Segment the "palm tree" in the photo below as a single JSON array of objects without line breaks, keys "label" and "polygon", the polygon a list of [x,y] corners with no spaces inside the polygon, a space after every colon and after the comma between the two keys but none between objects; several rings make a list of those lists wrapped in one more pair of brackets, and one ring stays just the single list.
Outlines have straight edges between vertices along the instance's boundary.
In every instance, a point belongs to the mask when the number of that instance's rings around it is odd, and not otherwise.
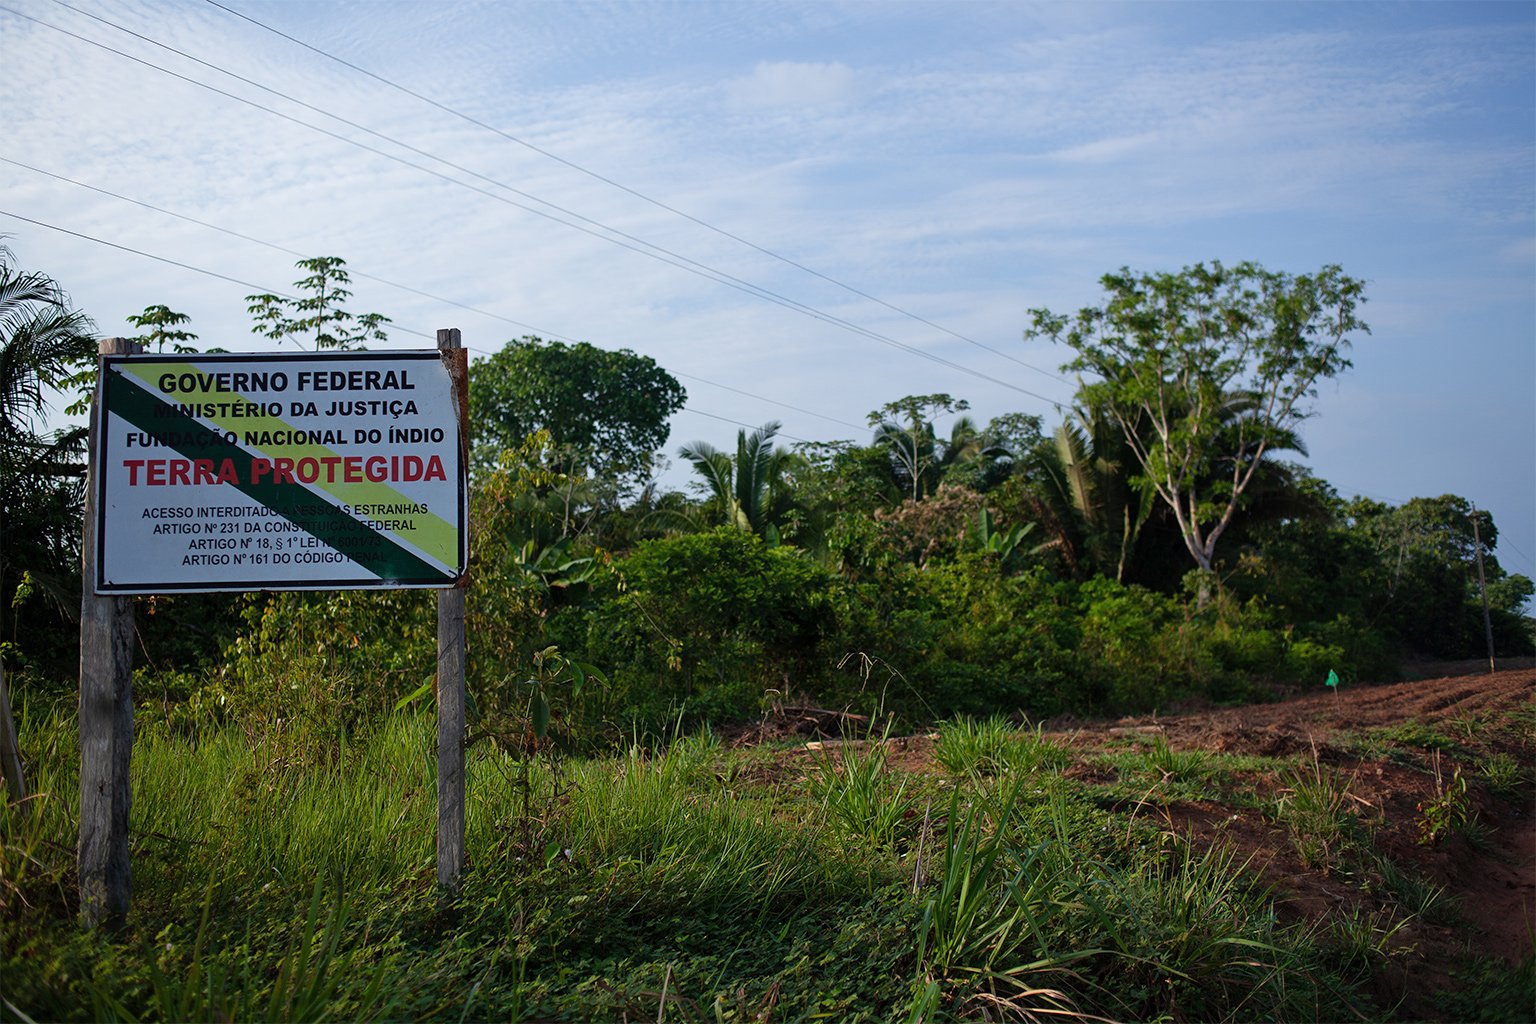
[{"label": "palm tree", "polygon": [[1138,536],[1151,512],[1151,501],[1134,486],[1131,475],[1135,462],[1120,430],[1101,410],[1078,410],[1063,422],[1050,441],[1035,451],[1033,461],[1040,477],[1038,512],[1069,566],[1077,573],[1097,573],[1123,581]]},{"label": "palm tree", "polygon": [[13,252],[0,245],[0,502],[6,511],[0,531],[0,596],[6,618],[13,616],[15,592],[25,576],[32,589],[64,609],[70,607],[79,534],[79,490],[84,477],[85,428],[79,427],[45,433],[41,428],[51,396],[77,382],[79,372],[96,354],[90,319],[69,307],[67,298],[55,282],[41,273],[16,271]]},{"label": "palm tree", "polygon": [[[16,271],[13,252],[0,245],[0,509],[0,638],[16,640],[18,612],[32,592],[49,601],[62,618],[78,600],[78,543],[80,536],[80,486],[85,476],[81,461],[86,433],[82,427],[45,434],[40,429],[51,395],[69,386],[96,351],[89,318],[68,308],[68,300],[54,281],[41,274]],[[11,797],[18,800],[26,793],[14,744],[14,728],[3,666],[0,662],[0,737],[5,748],[3,770]]]},{"label": "palm tree", "polygon": [[10,249],[0,244],[0,440],[8,446],[16,439],[32,440],[39,437],[34,428],[46,410],[48,395],[69,385],[83,364],[90,361],[97,351],[91,333],[95,325],[84,314],[68,309],[68,299],[56,283],[42,273],[17,271],[13,265],[15,257]]},{"label": "palm tree", "polygon": [[984,447],[983,434],[969,416],[961,416],[953,423],[948,440],[940,440],[931,421],[917,419],[905,425],[895,420],[885,419],[876,423],[873,444],[889,449],[903,486],[914,503],[931,496],[954,470],[993,453]]},{"label": "palm tree", "polygon": [[787,477],[799,457],[772,444],[781,423],[772,421],[748,434],[745,430],[739,431],[735,457],[705,442],[698,441],[682,446],[678,453],[692,464],[710,492],[711,499],[721,511],[725,523],[747,532],[755,533],[774,543],[796,507]]}]

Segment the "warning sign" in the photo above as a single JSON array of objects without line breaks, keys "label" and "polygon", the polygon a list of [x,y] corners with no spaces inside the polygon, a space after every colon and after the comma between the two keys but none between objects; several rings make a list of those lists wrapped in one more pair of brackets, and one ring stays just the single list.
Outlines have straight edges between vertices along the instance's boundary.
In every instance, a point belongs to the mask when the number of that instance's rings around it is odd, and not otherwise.
[{"label": "warning sign", "polygon": [[465,355],[462,349],[443,352],[105,357],[97,426],[97,593],[430,587],[453,587],[464,574],[467,557]]}]

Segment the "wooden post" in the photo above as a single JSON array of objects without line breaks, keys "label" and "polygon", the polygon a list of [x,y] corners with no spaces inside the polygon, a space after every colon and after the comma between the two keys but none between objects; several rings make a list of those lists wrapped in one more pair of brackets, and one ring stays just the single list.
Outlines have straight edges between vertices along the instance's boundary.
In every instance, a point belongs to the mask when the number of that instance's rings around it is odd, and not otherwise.
[{"label": "wooden post", "polygon": [[[98,444],[96,412],[103,400],[103,375],[99,372],[90,425],[88,476],[83,527],[79,699],[80,758],[80,800],[78,854],[80,917],[86,927],[121,919],[128,911],[130,892],[128,825],[131,797],[129,770],[133,737],[132,702],[132,642],[134,627],[132,598],[95,593],[97,561]],[[128,338],[106,338],[97,343],[100,355],[135,354],[139,346]]]},{"label": "wooden post", "polygon": [[20,757],[19,746],[8,690],[5,680],[4,665],[0,660],[0,774],[4,775],[8,799],[13,803],[21,804],[27,796],[24,772]]},{"label": "wooden post", "polygon": [[1490,611],[1486,587],[1483,550],[1478,523],[1479,513],[1473,503],[1471,517],[1474,534],[1474,540],[1486,643],[1490,675],[1496,671],[1494,642],[1492,633]]},{"label": "wooden post", "polygon": [[[458,890],[465,857],[465,663],[466,645],[465,622],[465,593],[461,579],[458,586],[438,592],[438,647],[437,670],[438,724],[438,781],[437,878],[439,885],[449,890]],[[437,333],[438,349],[443,352],[462,348],[461,335],[459,329],[440,329]],[[467,428],[467,383],[462,374],[455,374],[455,391],[461,410],[460,425],[461,435]]]}]

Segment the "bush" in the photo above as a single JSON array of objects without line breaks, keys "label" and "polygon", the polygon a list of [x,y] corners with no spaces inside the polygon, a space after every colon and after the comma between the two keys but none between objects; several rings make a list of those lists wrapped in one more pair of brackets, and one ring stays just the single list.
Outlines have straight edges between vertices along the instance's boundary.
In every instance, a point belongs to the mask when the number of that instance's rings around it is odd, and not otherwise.
[{"label": "bush", "polygon": [[1200,628],[1186,620],[1183,607],[1174,598],[1097,577],[1081,587],[1082,637],[1080,651],[1085,663],[1085,674],[1102,710],[1125,711],[1150,710],[1196,693],[1203,694],[1220,673],[1220,661],[1215,652],[1204,649],[1196,640]]},{"label": "bush", "polygon": [[1041,570],[1005,578],[994,559],[970,552],[952,563],[933,565],[922,571],[909,566],[893,566],[882,578],[845,591],[843,650],[860,653],[889,667],[891,678],[882,677],[877,690],[866,683],[856,691],[847,676],[829,686],[828,696],[868,708],[879,707],[925,723],[945,717],[1020,710],[1035,718],[1083,707],[1074,651],[1078,637],[1071,610],[1073,585],[1054,581]]},{"label": "bush", "polygon": [[[644,542],[599,585],[598,605],[584,619],[586,659],[607,669],[612,685],[606,695],[608,720],[625,732],[631,727],[659,728],[675,715],[687,722],[754,715],[769,693],[792,694],[808,689],[813,677],[838,659],[826,640],[836,632],[836,577],[790,548],[770,547],[759,537],[730,527],[710,532]],[[572,631],[571,615],[558,625],[564,636]]]},{"label": "bush", "polygon": [[415,590],[345,591],[330,594],[288,593],[250,596],[245,612],[247,629],[227,650],[224,664],[212,675],[209,702],[238,718],[253,721],[287,720],[344,732],[384,715],[398,700],[434,678],[436,659],[436,608],[434,592]]}]

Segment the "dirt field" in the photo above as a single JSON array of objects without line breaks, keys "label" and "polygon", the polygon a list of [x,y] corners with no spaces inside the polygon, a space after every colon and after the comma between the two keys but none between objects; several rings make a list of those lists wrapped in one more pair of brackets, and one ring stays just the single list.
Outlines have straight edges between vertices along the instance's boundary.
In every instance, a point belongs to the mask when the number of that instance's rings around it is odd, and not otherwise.
[{"label": "dirt field", "polygon": [[[1273,703],[1106,721],[1053,720],[1042,724],[1046,734],[1081,754],[1066,774],[1087,783],[1111,783],[1117,774],[1094,755],[1165,741],[1170,749],[1293,759],[1302,769],[1229,773],[1218,790],[1243,797],[1188,801],[1160,793],[1155,782],[1141,799],[1121,804],[1201,843],[1230,843],[1272,889],[1280,915],[1323,925],[1354,914],[1389,926],[1406,915],[1366,857],[1356,855],[1319,866],[1305,864],[1284,824],[1261,810],[1295,783],[1297,770],[1325,773],[1344,792],[1371,853],[1444,890],[1438,922],[1416,917],[1390,937],[1394,954],[1376,977],[1377,992],[1400,1020],[1430,1015],[1433,993],[1457,984],[1450,971],[1470,954],[1494,956],[1513,966],[1532,955],[1536,925],[1536,801],[1531,780],[1536,761],[1536,666],[1489,673],[1486,662],[1420,667],[1447,674],[1405,682],[1324,689]],[[1459,769],[1468,783],[1466,797],[1475,828],[1450,832],[1432,843],[1421,842],[1422,806],[1444,792]],[[931,736],[889,741],[890,765],[912,772],[942,772],[933,760]],[[1501,755],[1521,768],[1518,786],[1495,791],[1482,774],[1490,759]],[[808,753],[791,751],[779,767],[789,769]]]},{"label": "dirt field", "polygon": [[[1279,703],[1160,718],[1084,724],[1067,734],[1075,746],[1091,749],[1117,737],[1116,729],[1157,727],[1171,748],[1276,756],[1311,755],[1346,780],[1375,852],[1445,888],[1461,918],[1452,926],[1413,921],[1394,937],[1394,945],[1415,948],[1395,974],[1382,979],[1388,996],[1402,996],[1409,1014],[1422,999],[1451,982],[1446,969],[1469,946],[1515,965],[1532,954],[1536,925],[1536,808],[1528,775],[1536,758],[1536,668],[1487,673],[1485,663],[1482,674],[1453,676],[1311,694]],[[1315,919],[1357,908],[1367,914],[1387,909],[1386,902],[1363,893],[1360,879],[1305,868],[1283,829],[1256,813],[1203,803],[1170,805],[1165,812],[1174,826],[1213,842],[1218,836],[1235,845],[1276,891],[1282,912]],[[1487,837],[1477,844],[1456,832],[1429,846],[1419,841],[1419,805],[1437,796],[1433,751],[1390,741],[1379,754],[1360,738],[1385,733],[1412,738],[1404,726],[1425,726],[1422,742],[1433,743],[1435,735],[1453,741],[1440,758],[1441,785],[1459,768],[1471,781],[1467,797]],[[1515,799],[1494,794],[1477,777],[1482,758],[1499,752],[1515,757],[1527,772]]]}]

